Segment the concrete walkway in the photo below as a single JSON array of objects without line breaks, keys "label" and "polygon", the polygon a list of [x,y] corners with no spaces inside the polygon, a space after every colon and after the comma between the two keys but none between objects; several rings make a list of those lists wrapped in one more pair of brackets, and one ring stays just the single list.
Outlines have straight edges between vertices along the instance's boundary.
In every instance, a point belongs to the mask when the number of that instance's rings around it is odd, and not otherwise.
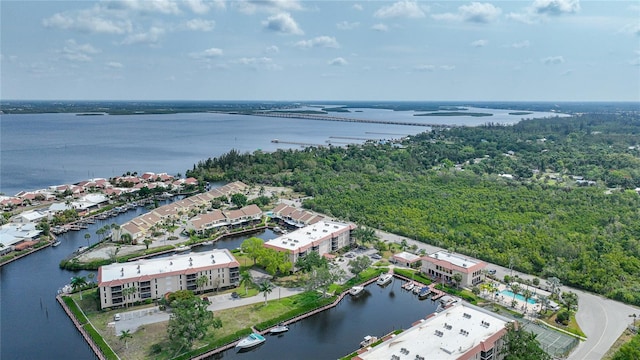
[{"label": "concrete walkway", "polygon": [[[116,335],[128,330],[133,333],[141,326],[155,323],[168,321],[172,313],[159,310],[157,306],[138,310],[124,311],[120,313],[121,320],[114,322],[115,331]],[[229,293],[207,297],[211,302],[207,309],[215,313],[216,311],[264,302],[265,299],[262,293],[252,297],[233,299]],[[267,297],[267,301],[292,296],[303,292],[303,289],[293,288],[275,287],[271,293]]]},{"label": "concrete walkway", "polygon": [[[581,342],[572,353],[568,356],[567,360],[601,359],[633,320],[629,315],[640,313],[640,309],[636,307],[608,299],[601,296],[562,285],[560,291],[571,291],[577,294],[579,307],[576,316],[576,320],[587,337],[586,341]],[[403,239],[410,245],[414,244],[430,253],[446,249],[440,248],[397,235],[376,230],[376,233],[381,239],[399,244]],[[487,268],[496,270],[496,278],[503,279],[505,275],[516,276],[523,279],[532,279],[536,276],[525,274],[492,264],[488,264]],[[545,284],[545,280],[540,278],[541,284]]]}]

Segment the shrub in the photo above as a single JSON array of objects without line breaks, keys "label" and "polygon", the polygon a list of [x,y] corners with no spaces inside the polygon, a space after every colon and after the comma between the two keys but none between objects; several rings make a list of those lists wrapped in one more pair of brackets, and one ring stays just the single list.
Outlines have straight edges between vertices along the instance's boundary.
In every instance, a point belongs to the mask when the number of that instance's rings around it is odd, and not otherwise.
[{"label": "shrub", "polygon": [[559,312],[556,317],[556,322],[560,323],[564,325],[568,325],[570,318],[570,314],[568,311],[564,310],[560,312]]}]

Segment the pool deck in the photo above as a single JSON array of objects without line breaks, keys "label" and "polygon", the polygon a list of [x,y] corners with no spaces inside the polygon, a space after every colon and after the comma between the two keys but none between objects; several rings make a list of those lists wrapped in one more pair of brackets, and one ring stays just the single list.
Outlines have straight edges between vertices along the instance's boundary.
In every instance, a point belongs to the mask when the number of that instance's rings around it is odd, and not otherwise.
[{"label": "pool deck", "polygon": [[[495,299],[498,303],[502,304],[508,307],[511,307],[512,301],[516,300],[517,306],[514,308],[521,311],[526,311],[527,313],[538,312],[541,310],[541,303],[537,302],[537,297],[539,295],[543,295],[548,297],[550,293],[532,286],[528,289],[534,293],[533,299],[536,299],[536,303],[534,304],[528,303],[523,300],[502,294],[497,295]],[[511,288],[504,284],[500,284],[498,287],[497,293],[501,293],[503,291],[511,291]],[[527,289],[526,285],[524,285],[523,289]]]}]

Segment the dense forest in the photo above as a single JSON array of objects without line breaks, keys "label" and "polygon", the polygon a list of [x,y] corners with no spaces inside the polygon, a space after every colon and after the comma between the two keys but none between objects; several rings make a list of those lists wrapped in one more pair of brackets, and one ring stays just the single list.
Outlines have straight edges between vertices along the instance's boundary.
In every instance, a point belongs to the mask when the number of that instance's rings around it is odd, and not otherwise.
[{"label": "dense forest", "polygon": [[240,180],[253,184],[288,186],[313,197],[303,203],[307,208],[340,218],[402,235],[542,277],[558,277],[565,284],[596,292],[621,301],[640,305],[640,197],[635,189],[640,187],[640,117],[634,111],[578,115],[568,118],[532,119],[510,126],[492,124],[476,127],[458,127],[427,132],[396,142],[369,142],[363,145],[282,150],[270,153],[241,154],[235,151],[196,164],[187,174],[203,180]]}]

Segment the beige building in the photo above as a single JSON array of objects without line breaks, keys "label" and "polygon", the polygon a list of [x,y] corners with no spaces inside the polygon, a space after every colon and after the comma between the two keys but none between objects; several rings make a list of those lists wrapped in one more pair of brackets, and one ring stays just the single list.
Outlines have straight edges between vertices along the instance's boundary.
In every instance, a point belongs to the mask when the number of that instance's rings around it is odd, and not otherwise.
[{"label": "beige building", "polygon": [[[165,294],[179,290],[199,290],[203,291],[233,287],[239,284],[239,264],[233,255],[226,249],[215,249],[207,252],[178,255],[164,258],[141,260],[125,263],[116,263],[100,267],[98,271],[98,283],[101,308],[117,307],[149,299],[153,300],[162,298]],[[204,276],[207,280],[202,286],[198,287],[198,279]]]},{"label": "beige building", "polygon": [[428,276],[438,282],[453,282],[454,276],[457,273],[461,274],[462,278],[460,286],[467,287],[474,286],[482,282],[482,271],[487,265],[486,263],[463,255],[445,251],[440,251],[422,257],[422,266],[421,271]]},{"label": "beige building", "polygon": [[385,359],[398,360],[402,359],[421,360],[500,360],[505,357],[499,353],[503,343],[503,337],[506,333],[506,326],[511,320],[497,315],[484,309],[467,304],[459,303],[448,307],[441,312],[431,314],[425,319],[417,321],[411,328],[395,336],[390,336],[382,343],[372,348],[364,348],[358,351],[358,355],[352,358],[358,360]]},{"label": "beige building", "polygon": [[294,265],[298,258],[306,255],[310,251],[316,251],[320,256],[337,251],[352,244],[351,236],[351,232],[355,227],[354,225],[329,221],[320,221],[313,224],[268,241],[264,243],[264,246],[281,252],[288,252],[290,260]]}]

